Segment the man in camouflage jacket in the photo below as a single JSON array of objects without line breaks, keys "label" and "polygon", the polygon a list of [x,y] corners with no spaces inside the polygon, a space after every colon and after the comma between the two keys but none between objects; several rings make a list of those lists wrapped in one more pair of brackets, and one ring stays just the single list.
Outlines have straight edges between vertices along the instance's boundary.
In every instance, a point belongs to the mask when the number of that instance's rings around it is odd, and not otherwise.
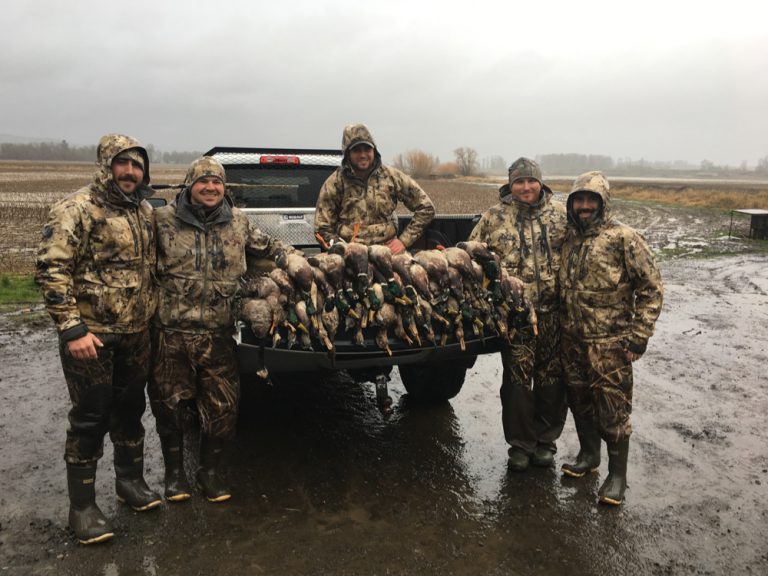
[{"label": "man in camouflage jacket", "polygon": [[645,351],[662,307],[663,290],[660,275],[651,251],[641,234],[611,218],[609,184],[601,172],[587,172],[576,179],[567,200],[569,228],[562,250],[562,264],[560,268],[563,360],[567,381],[569,406],[574,417],[581,448],[575,463],[562,465],[564,474],[575,478],[598,469],[600,461],[601,437],[608,444],[609,474],[599,490],[599,501],[619,506],[624,498],[629,440],[631,433],[630,415],[632,407],[633,377],[632,365]]},{"label": "man in camouflage jacket", "polygon": [[219,502],[230,499],[230,492],[222,483],[219,469],[220,455],[224,441],[234,437],[239,396],[239,380],[236,362],[234,334],[236,315],[236,298],[241,278],[246,271],[246,250],[261,258],[276,258],[284,247],[255,228],[225,193],[225,170],[218,161],[210,157],[203,157],[194,161],[189,167],[182,190],[171,204],[156,210],[158,249],[157,273],[158,303],[153,334],[153,367],[149,387],[149,395],[161,442],[165,464],[165,496],[170,501],[181,501],[190,497],[190,488],[184,474],[182,418],[186,407],[194,400],[201,427],[200,464],[196,477],[198,486],[210,501]]},{"label": "man in camouflage jacket", "polygon": [[502,405],[502,417],[505,439],[510,446],[508,468],[513,471],[525,471],[531,462],[536,466],[548,467],[554,464],[555,442],[563,428],[567,411],[560,359],[560,343],[558,277],[560,262],[560,248],[566,229],[565,206],[552,198],[552,191],[543,183],[539,166],[530,159],[520,158],[509,167],[509,183],[500,188],[501,202],[486,211],[470,235],[470,239],[484,242],[499,255],[506,270],[524,283],[526,297],[535,308],[538,319],[538,335],[534,335],[533,326],[522,327],[515,335],[512,344],[502,350],[503,373],[500,394]]},{"label": "man in camouflage jacket", "polygon": [[[353,240],[367,245],[376,244],[387,244],[395,255],[409,248],[422,234],[435,215],[434,207],[428,196],[412,178],[396,169],[381,163],[381,156],[367,127],[361,123],[344,127],[342,142],[344,157],[342,164],[324,183],[318,197],[315,218],[315,227],[325,247],[341,240],[348,242]],[[398,225],[395,209],[400,201],[413,213],[412,220],[398,237]]]},{"label": "man in camouflage jacket", "polygon": [[156,306],[151,273],[156,262],[153,210],[144,198],[151,194],[149,160],[146,150],[134,139],[124,135],[110,134],[101,138],[97,151],[97,169],[94,182],[57,202],[52,208],[43,232],[37,259],[35,280],[42,290],[47,309],[54,321],[59,335],[61,360],[72,403],[65,452],[70,502],[69,523],[79,541],[86,544],[104,541],[113,536],[112,528],[95,503],[94,483],[98,459],[102,456],[104,436],[108,431],[113,444],[117,496],[137,510],[153,509],[161,503],[160,497],[148,488],[143,478],[143,453],[144,431],[141,420],[145,407],[144,387],[147,379],[150,354],[149,322]]}]

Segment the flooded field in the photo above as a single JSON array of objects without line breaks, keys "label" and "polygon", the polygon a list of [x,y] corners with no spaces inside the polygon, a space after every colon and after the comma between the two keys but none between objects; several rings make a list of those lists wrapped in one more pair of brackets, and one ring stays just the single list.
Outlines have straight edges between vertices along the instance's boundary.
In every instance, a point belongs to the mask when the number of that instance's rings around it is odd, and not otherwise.
[{"label": "flooded field", "polygon": [[[411,406],[396,373],[391,386],[396,411],[387,418],[378,412],[372,387],[316,375],[290,379],[274,387],[246,381],[237,439],[225,455],[234,496],[227,504],[212,505],[199,497],[149,513],[137,514],[115,502],[109,442],[97,478],[99,503],[116,526],[117,536],[105,546],[79,547],[66,527],[67,497],[62,455],[68,398],[57,356],[54,332],[45,317],[7,315],[0,317],[0,363],[3,367],[0,415],[0,568],[3,574],[111,575],[220,574],[699,574],[765,574],[768,570],[768,384],[765,369],[768,359],[768,257],[756,255],[738,255],[704,260],[676,259],[661,263],[666,289],[664,309],[647,353],[637,365],[627,501],[619,510],[597,505],[596,491],[607,470],[583,481],[564,479],[555,469],[508,475],[498,396],[501,367],[497,355],[481,356],[453,403],[422,409]],[[147,414],[147,479],[155,489],[162,486],[162,459],[151,416]],[[578,450],[570,417],[556,457],[558,466]],[[194,455],[188,454],[188,473],[195,469]]]},{"label": "flooded field", "polygon": [[[224,454],[234,497],[226,504],[210,504],[197,494],[189,501],[140,515],[115,502],[111,445],[107,442],[97,478],[97,501],[117,529],[114,540],[96,547],[79,547],[67,527],[67,501],[63,447],[69,402],[51,322],[41,311],[0,314],[0,574],[103,575],[334,574],[452,574],[707,575],[768,573],[768,382],[768,257],[762,244],[728,237],[727,212],[618,200],[617,211],[624,222],[642,229],[660,256],[665,289],[664,308],[646,355],[636,364],[633,427],[626,503],[617,510],[596,504],[596,491],[608,468],[605,457],[599,474],[579,481],[561,478],[558,465],[574,456],[579,448],[570,416],[556,455],[557,469],[508,474],[498,395],[502,369],[498,355],[480,356],[462,391],[450,404],[427,408],[411,405],[395,370],[390,386],[395,410],[389,417],[378,412],[372,386],[316,374],[284,379],[276,386],[246,380],[237,438]],[[462,205],[453,211],[479,212],[496,200],[492,187],[457,202],[455,187],[443,185],[444,194],[429,189],[438,207]],[[162,459],[152,416],[146,413],[146,478],[156,490],[162,486]],[[68,181],[20,179],[51,197],[88,182],[93,167],[86,166]],[[196,467],[194,452],[187,453],[187,473]],[[0,174],[0,200],[10,189]],[[0,203],[7,232],[9,220],[5,204]],[[39,232],[27,230],[31,247]],[[0,257],[13,245],[6,237]],[[22,232],[32,225],[17,223]]]}]

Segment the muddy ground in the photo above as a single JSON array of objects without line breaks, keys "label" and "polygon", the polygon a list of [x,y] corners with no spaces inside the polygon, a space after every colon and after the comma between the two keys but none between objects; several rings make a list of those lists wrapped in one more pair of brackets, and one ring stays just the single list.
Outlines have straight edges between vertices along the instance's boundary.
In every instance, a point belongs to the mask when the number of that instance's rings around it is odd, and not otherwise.
[{"label": "muddy ground", "polygon": [[[0,322],[0,574],[120,575],[230,574],[768,574],[768,381],[768,255],[744,252],[744,244],[711,235],[723,222],[692,211],[624,206],[625,219],[644,229],[656,248],[676,254],[706,250],[733,254],[702,259],[664,258],[661,265],[666,291],[664,309],[647,353],[636,365],[634,427],[626,504],[618,509],[596,505],[596,491],[606,472],[605,461],[598,476],[583,480],[564,480],[556,469],[508,475],[498,396],[501,366],[497,356],[482,356],[469,373],[463,391],[451,403],[429,409],[411,406],[395,371],[390,387],[396,410],[386,418],[378,412],[371,386],[312,376],[271,387],[245,381],[238,437],[225,455],[234,497],[228,504],[210,504],[199,497],[140,515],[115,502],[109,442],[97,478],[98,501],[117,529],[112,542],[90,548],[77,545],[66,527],[67,499],[62,453],[68,401],[50,321],[38,313],[4,314]],[[159,490],[163,479],[160,451],[151,416],[147,415],[147,480]],[[557,455],[558,465],[578,450],[570,416]],[[188,454],[188,472],[194,468],[193,455]]]}]

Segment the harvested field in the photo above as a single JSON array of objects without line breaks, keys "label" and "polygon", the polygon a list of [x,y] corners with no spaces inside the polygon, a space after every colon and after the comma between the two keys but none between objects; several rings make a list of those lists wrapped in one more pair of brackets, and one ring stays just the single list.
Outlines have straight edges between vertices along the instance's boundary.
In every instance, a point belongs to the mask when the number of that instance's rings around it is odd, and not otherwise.
[{"label": "harvested field", "polygon": [[[750,249],[749,245],[737,242],[726,242],[730,216],[728,211],[733,208],[768,208],[768,183],[636,181],[617,180],[612,183],[616,212],[623,221],[644,231],[655,248],[675,255],[711,251],[725,253]],[[58,199],[89,183],[93,176],[94,164],[85,163],[0,161],[0,262],[0,273],[15,273],[26,274],[32,272],[40,231],[46,220],[49,207]],[[440,214],[479,214],[498,201],[499,180],[424,180],[421,184],[433,200]],[[152,165],[151,174],[153,184],[179,184],[183,179],[187,166]],[[554,180],[548,183],[561,199],[570,185],[570,181]],[[160,191],[156,195],[170,200],[176,190]],[[737,221],[737,233],[744,229],[744,223]]]},{"label": "harvested field", "polygon": [[[30,273],[34,265],[34,257],[40,237],[40,232],[46,220],[50,206],[60,198],[86,185],[92,180],[95,168],[91,163],[41,162],[0,161],[0,253],[0,273]],[[183,179],[186,167],[161,165],[150,169],[153,181],[175,184]]]}]

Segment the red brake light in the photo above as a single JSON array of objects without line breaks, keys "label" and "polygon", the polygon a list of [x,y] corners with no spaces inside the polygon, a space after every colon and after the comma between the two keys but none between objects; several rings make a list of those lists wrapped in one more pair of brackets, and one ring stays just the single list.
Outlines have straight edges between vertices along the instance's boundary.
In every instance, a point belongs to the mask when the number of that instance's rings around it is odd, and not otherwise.
[{"label": "red brake light", "polygon": [[299,158],[298,156],[284,155],[264,155],[260,157],[260,164],[300,164]]}]

